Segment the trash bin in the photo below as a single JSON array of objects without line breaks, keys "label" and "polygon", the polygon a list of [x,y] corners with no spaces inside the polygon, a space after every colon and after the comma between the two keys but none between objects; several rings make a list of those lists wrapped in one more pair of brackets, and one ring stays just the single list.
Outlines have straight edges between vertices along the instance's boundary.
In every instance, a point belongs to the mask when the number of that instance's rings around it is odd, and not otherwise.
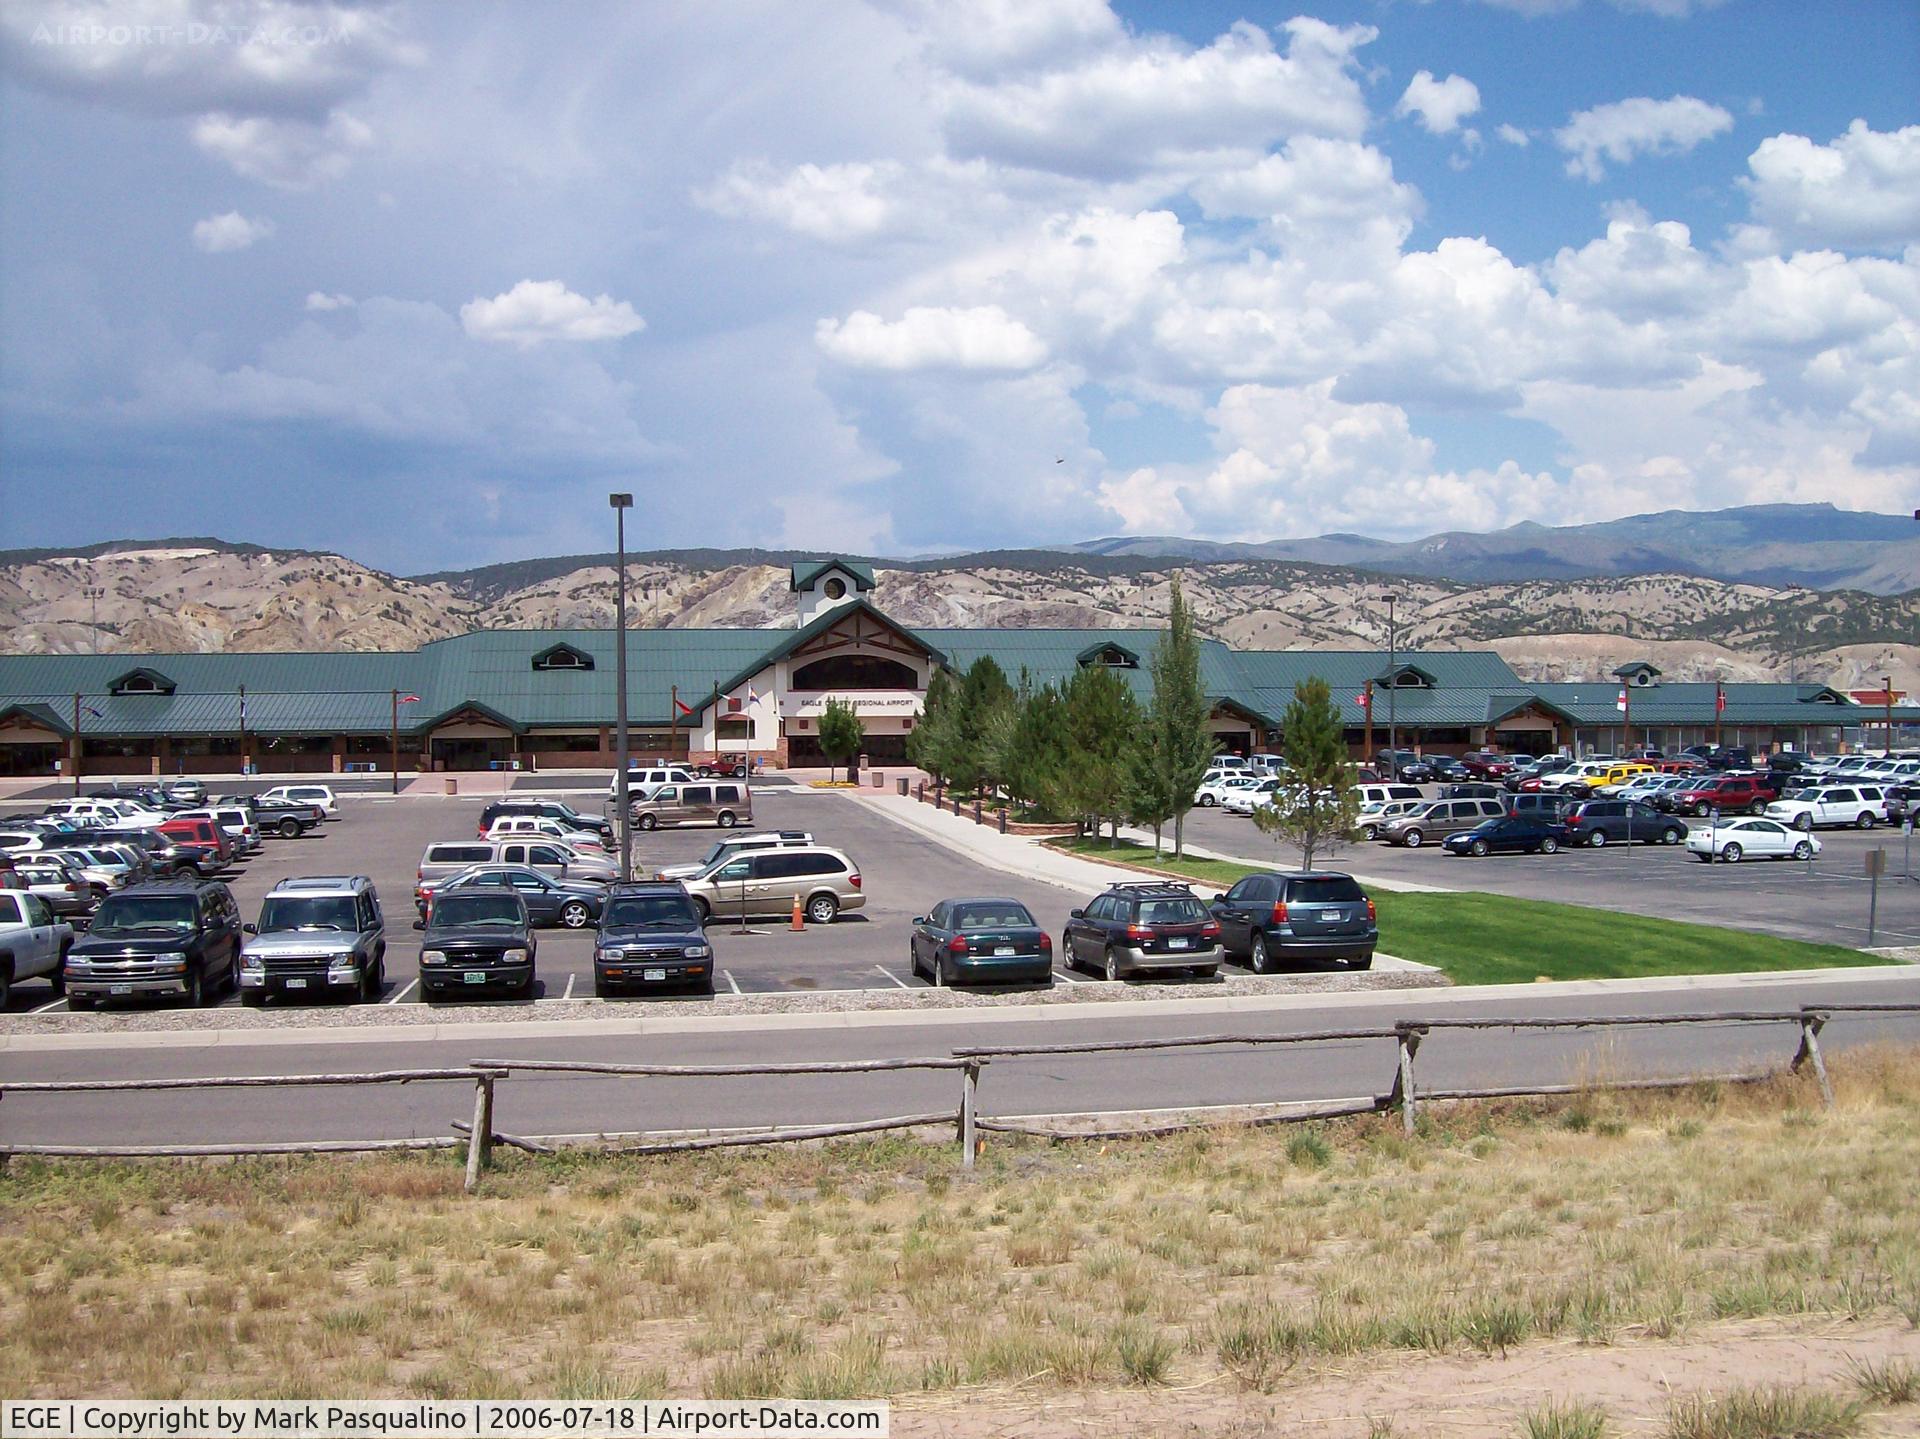
[{"label": "trash bin", "polygon": [[447,796],[456,795],[458,791],[458,779],[453,777],[447,777],[444,782],[445,789],[444,791]]}]

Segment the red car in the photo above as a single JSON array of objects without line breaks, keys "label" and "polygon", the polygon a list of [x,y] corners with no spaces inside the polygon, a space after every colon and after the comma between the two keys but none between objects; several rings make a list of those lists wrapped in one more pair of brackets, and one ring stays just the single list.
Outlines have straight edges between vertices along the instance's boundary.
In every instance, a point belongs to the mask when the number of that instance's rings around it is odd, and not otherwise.
[{"label": "red car", "polygon": [[185,859],[202,875],[212,874],[228,865],[232,857],[232,847],[222,827],[211,820],[170,820],[156,827],[161,836],[181,850]]},{"label": "red car", "polygon": [[1761,813],[1767,804],[1778,798],[1777,780],[1757,775],[1727,775],[1703,782],[1693,787],[1674,791],[1666,799],[1672,812],[1703,816],[1716,809],[1723,813]]},{"label": "red car", "polygon": [[1476,779],[1502,779],[1516,769],[1516,762],[1513,757],[1496,753],[1483,751],[1464,754],[1458,762]]}]

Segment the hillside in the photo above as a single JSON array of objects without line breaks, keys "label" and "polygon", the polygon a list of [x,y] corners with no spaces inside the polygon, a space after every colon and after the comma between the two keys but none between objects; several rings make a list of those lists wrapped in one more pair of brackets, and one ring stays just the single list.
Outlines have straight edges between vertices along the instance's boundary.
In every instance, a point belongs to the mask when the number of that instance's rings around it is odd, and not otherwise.
[{"label": "hillside", "polygon": [[[1603,674],[1628,657],[1649,656],[1674,679],[1801,679],[1860,689],[1891,673],[1900,687],[1920,687],[1920,593],[1895,596],[1730,582],[1680,575],[1470,584],[1287,561],[1237,558],[1177,565],[1204,630],[1235,645],[1256,648],[1385,647],[1387,590],[1396,592],[1397,643],[1404,649],[1494,647],[1529,679],[1583,679]],[[0,564],[0,647],[17,652],[387,649],[410,646],[476,628],[598,627],[613,620],[614,576],[611,561],[543,562],[416,579],[392,577],[336,555],[274,551],[208,540],[98,547],[91,556],[47,554]],[[886,611],[916,626],[989,625],[1009,628],[1155,625],[1165,620],[1170,564],[1154,557],[1009,551],[934,561],[875,562]],[[793,614],[784,553],[683,551],[629,558],[629,610],[635,627],[786,626]]]}]

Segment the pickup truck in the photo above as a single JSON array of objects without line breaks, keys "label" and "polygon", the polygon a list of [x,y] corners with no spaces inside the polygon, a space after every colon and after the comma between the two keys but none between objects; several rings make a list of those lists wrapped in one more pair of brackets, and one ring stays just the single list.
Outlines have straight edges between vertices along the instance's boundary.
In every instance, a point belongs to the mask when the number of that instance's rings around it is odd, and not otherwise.
[{"label": "pickup truck", "polygon": [[23,890],[0,889],[0,1010],[5,1007],[15,983],[23,979],[48,977],[56,995],[64,992],[63,959],[75,940],[71,926],[55,920],[41,898]]}]

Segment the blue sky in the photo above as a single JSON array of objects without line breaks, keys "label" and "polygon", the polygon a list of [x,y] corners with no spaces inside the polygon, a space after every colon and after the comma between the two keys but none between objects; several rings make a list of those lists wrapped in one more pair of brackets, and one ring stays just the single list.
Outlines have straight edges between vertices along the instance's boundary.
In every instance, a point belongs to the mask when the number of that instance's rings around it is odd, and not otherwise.
[{"label": "blue sky", "polygon": [[784,546],[902,554],[1152,532],[1247,540],[1350,530],[1389,537],[1781,500],[1903,511],[1920,500],[1920,5],[1680,0],[1353,0],[1308,7],[1036,0],[526,6],[218,0],[59,0],[0,13],[0,548],[191,533],[334,550],[404,573],[608,547],[607,490],[635,490],[640,545]]}]

